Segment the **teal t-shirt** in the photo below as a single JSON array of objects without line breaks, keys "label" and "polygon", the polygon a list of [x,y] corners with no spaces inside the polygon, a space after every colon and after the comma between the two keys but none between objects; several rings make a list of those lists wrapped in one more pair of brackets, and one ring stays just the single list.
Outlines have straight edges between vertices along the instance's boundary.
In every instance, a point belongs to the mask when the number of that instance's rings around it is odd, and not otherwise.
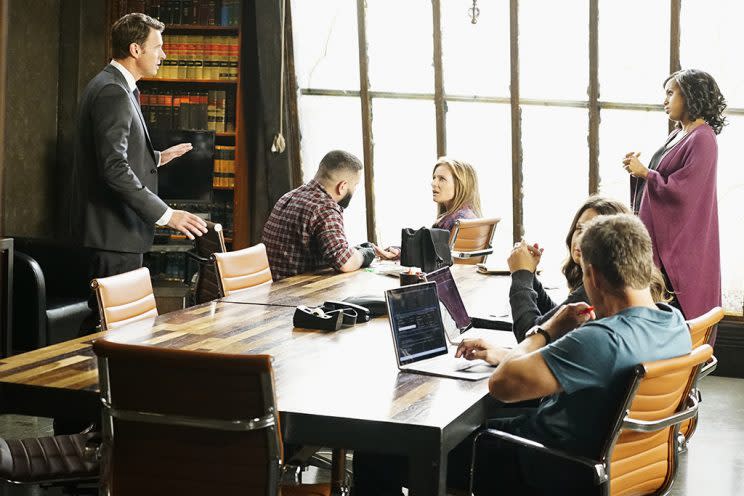
[{"label": "teal t-shirt", "polygon": [[658,304],[658,310],[642,307],[631,307],[609,317],[587,323],[539,351],[564,391],[543,400],[534,413],[524,418],[515,426],[521,435],[573,453],[593,457],[597,456],[607,435],[611,416],[616,412],[633,368],[640,363],[680,356],[691,352],[691,340],[689,331],[682,315],[678,310],[664,304]]}]

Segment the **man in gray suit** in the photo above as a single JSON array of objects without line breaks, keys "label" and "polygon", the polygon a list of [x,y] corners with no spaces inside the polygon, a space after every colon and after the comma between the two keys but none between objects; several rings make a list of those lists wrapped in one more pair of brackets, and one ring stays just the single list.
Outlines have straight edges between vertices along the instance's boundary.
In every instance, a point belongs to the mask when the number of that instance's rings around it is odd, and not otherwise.
[{"label": "man in gray suit", "polygon": [[[155,224],[176,229],[191,239],[207,231],[204,220],[186,211],[170,209],[157,195],[157,168],[193,149],[191,143],[183,143],[161,151],[153,150],[139,103],[139,93],[135,82],[141,78],[155,76],[162,61],[165,57],[161,33],[165,27],[162,23],[144,14],[132,13],[120,18],[112,27],[112,47],[113,59],[85,88],[79,105],[76,153],[72,175],[71,233],[93,252],[90,273],[91,278],[111,276],[141,267],[144,253],[152,247]],[[97,315],[95,298],[91,298],[90,305]]]}]

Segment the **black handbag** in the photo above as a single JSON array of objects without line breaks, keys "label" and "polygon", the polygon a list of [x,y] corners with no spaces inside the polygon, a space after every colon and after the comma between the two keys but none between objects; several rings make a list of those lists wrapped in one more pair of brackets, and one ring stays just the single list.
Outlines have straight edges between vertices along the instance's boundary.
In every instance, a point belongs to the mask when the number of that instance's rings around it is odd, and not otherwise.
[{"label": "black handbag", "polygon": [[417,230],[406,228],[402,229],[401,250],[401,265],[408,267],[419,267],[423,272],[428,273],[446,266],[451,266],[453,262],[449,246],[450,230],[423,227]]}]

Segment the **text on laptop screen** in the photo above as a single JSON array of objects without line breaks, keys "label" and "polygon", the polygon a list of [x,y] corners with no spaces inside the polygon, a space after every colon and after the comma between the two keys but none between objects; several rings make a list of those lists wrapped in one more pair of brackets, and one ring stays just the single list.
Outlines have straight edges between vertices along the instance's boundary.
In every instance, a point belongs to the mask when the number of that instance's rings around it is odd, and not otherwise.
[{"label": "text on laptop screen", "polygon": [[457,326],[461,331],[470,326],[472,320],[467,313],[466,309],[449,267],[445,267],[427,274],[427,281],[431,281],[436,283],[439,298],[447,310]]},{"label": "text on laptop screen", "polygon": [[436,288],[435,284],[419,284],[389,291],[387,293],[391,324],[401,364],[409,363],[447,353],[447,347],[444,334]]}]

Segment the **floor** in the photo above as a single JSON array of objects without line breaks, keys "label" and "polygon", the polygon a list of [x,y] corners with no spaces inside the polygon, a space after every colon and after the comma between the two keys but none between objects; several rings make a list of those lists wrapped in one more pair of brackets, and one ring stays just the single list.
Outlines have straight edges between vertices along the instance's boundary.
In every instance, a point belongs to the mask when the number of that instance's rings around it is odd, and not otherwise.
[{"label": "floor", "polygon": [[[671,496],[724,495],[744,494],[744,450],[739,451],[744,444],[744,428],[741,422],[744,417],[744,379],[737,379],[709,376],[703,380],[701,387],[703,398],[700,411],[700,423],[687,453],[681,455],[678,475],[671,492]],[[0,417],[0,437],[13,438],[46,435],[51,433],[51,422],[47,419],[5,415]],[[34,487],[3,486],[0,490],[0,496],[57,496],[63,493],[56,488],[44,491]],[[311,482],[316,474],[312,472],[303,476],[304,482]]]}]

